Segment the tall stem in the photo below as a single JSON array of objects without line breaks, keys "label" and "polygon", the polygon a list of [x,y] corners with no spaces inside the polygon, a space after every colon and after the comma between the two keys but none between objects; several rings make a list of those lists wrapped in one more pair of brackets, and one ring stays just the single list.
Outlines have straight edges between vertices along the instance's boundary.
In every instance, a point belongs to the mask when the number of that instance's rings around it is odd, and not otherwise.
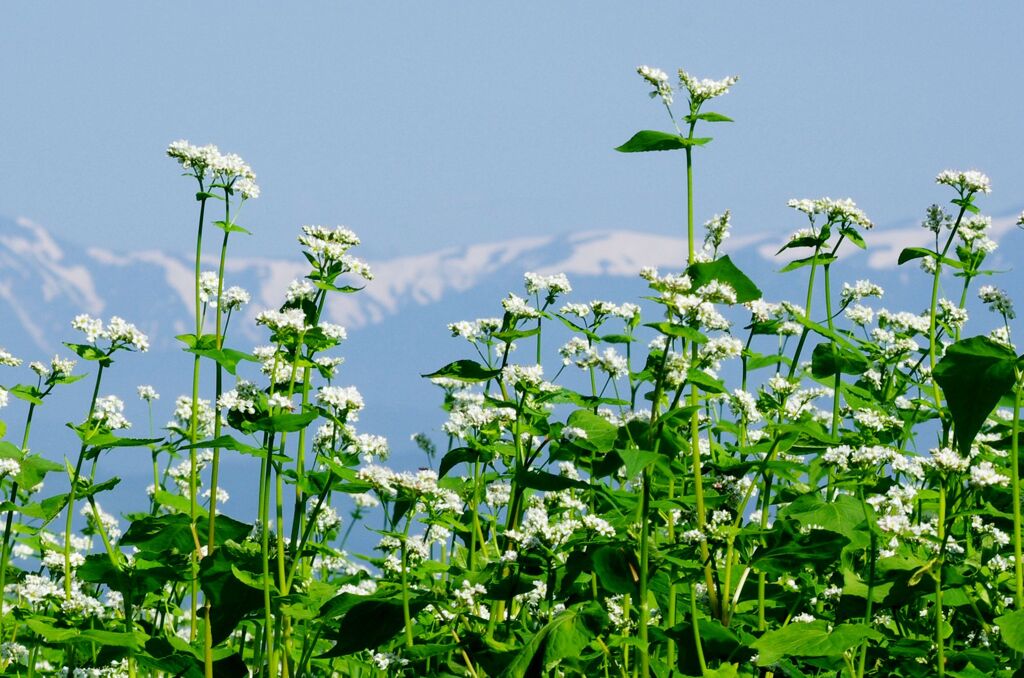
[{"label": "tall stem", "polygon": [[1021,485],[1019,471],[1019,454],[1020,414],[1022,398],[1022,390],[1024,386],[1021,382],[1022,375],[1018,370],[1015,391],[1013,413],[1011,450],[1010,460],[1014,527],[1015,606],[1017,610],[1024,609],[1024,559],[1022,553]]},{"label": "tall stem", "polygon": [[[14,508],[7,512],[0,555],[0,642],[3,642],[4,607],[4,594],[6,583],[6,576],[10,553],[10,539],[12,527]],[[30,402],[26,418],[21,447],[22,457],[26,453],[31,425],[36,404]],[[10,501],[12,505],[17,504],[18,482],[14,480],[11,487]]]},{"label": "tall stem", "polygon": [[939,546],[939,555],[934,569],[935,589],[935,640],[937,651],[937,675],[941,678],[945,675],[944,626],[942,575],[945,545],[946,493],[945,478],[939,488],[939,501],[937,527],[937,534]]},{"label": "tall stem", "polygon": [[[72,593],[71,560],[71,545],[72,525],[77,486],[80,477],[87,445],[84,441],[80,448],[77,461],[71,481],[71,485],[68,496],[68,505],[65,529],[64,558],[64,578],[65,598],[70,601]],[[99,365],[86,421],[88,426],[92,419],[104,368],[103,364],[99,362]]]},{"label": "tall stem", "polygon": [[[198,440],[199,385],[200,367],[200,356],[195,354],[193,362],[192,389],[192,408],[189,427],[189,485],[190,519],[194,529],[198,516],[197,491],[197,451],[195,444]],[[200,192],[204,194],[200,201],[200,211],[196,242],[196,249],[194,267],[195,340],[197,349],[201,341],[203,323],[200,282],[203,228],[205,217],[206,198],[203,189],[203,183],[200,179]],[[198,545],[191,558],[190,611],[190,641],[195,640],[198,618]]]}]

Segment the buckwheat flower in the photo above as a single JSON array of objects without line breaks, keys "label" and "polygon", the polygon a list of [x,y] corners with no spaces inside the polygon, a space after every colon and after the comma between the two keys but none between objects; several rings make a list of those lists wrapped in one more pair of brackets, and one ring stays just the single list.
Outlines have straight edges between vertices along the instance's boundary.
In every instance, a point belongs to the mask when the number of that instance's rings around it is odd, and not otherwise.
[{"label": "buckwheat flower", "polygon": [[610,538],[614,537],[616,533],[615,529],[604,519],[598,516],[588,514],[583,517],[582,521],[585,528],[595,532],[600,536]]},{"label": "buckwheat flower", "polygon": [[884,308],[877,311],[879,326],[888,329],[895,328],[895,330],[902,333],[914,332],[925,334],[929,333],[930,321],[928,317],[903,311],[899,312],[892,312]]},{"label": "buckwheat flower", "polygon": [[848,283],[843,282],[840,298],[842,304],[845,305],[870,297],[876,297],[881,298],[884,294],[884,289],[880,286],[868,280],[857,280],[853,286]]},{"label": "buckwheat flower", "polygon": [[216,273],[211,271],[201,273],[199,281],[199,298],[202,303],[206,303],[215,298],[219,284],[219,279]]},{"label": "buckwheat flower", "polygon": [[807,613],[800,613],[795,615],[791,619],[791,623],[809,623],[813,622],[817,620],[815,616],[811,614]]},{"label": "buckwheat flower", "polygon": [[[174,420],[168,423],[168,428],[177,428],[184,431],[190,430],[193,407],[193,401],[189,396],[181,395],[175,401]],[[209,400],[199,398],[197,412],[197,435],[204,437],[212,435],[215,416]]]},{"label": "buckwheat flower", "polygon": [[[16,662],[24,665],[28,665],[29,655],[29,651],[27,647],[19,643],[11,641],[0,644],[0,660],[4,663]],[[35,667],[37,671],[39,667]]]},{"label": "buckwheat flower", "polygon": [[210,170],[225,177],[238,177],[254,179],[255,175],[251,168],[239,155],[232,153],[226,154],[219,154],[211,159],[209,165]]},{"label": "buckwheat flower", "polygon": [[559,390],[559,387],[543,380],[543,369],[541,365],[535,365],[529,366],[512,364],[505,366],[502,370],[502,378],[506,381],[509,386],[515,387],[521,385],[525,388],[535,388],[541,391],[551,392]]},{"label": "buckwheat flower", "polygon": [[748,392],[738,388],[733,390],[729,403],[733,412],[740,416],[748,423],[755,423],[761,420],[762,416],[757,407],[756,401],[753,395]]},{"label": "buckwheat flower", "polygon": [[83,332],[86,336],[87,343],[93,343],[103,335],[103,325],[100,319],[93,318],[87,314],[79,314],[73,319],[71,324],[72,328]]},{"label": "buckwheat flower", "polygon": [[9,392],[1,386],[0,388],[0,408],[6,407],[8,404]]},{"label": "buckwheat flower", "polygon": [[871,409],[864,408],[856,410],[853,414],[853,419],[862,427],[877,432],[890,428],[898,427],[902,425],[902,420]]},{"label": "buckwheat flower", "polygon": [[260,188],[252,178],[246,177],[242,177],[233,182],[231,187],[234,192],[240,195],[245,199],[257,199],[260,195]]},{"label": "buckwheat flower", "polygon": [[955,451],[951,448],[946,447],[939,449],[932,448],[931,452],[931,457],[928,461],[928,464],[941,471],[952,472],[964,472],[970,467],[970,460],[962,457]]},{"label": "buckwheat flower", "polygon": [[705,101],[726,94],[731,86],[738,82],[738,76],[729,76],[721,80],[698,79],[680,68],[678,74],[681,86],[686,88],[689,92],[692,106],[698,106]]},{"label": "buckwheat flower", "polygon": [[110,340],[112,344],[119,345],[128,348],[133,348],[138,351],[145,352],[149,350],[149,338],[143,333],[133,324],[129,323],[119,316],[112,316],[103,332],[103,336]]},{"label": "buckwheat flower", "polygon": [[524,274],[525,288],[528,294],[533,294],[546,293],[553,299],[556,295],[569,293],[573,290],[568,279],[564,273],[545,276],[530,272]]},{"label": "buckwheat flower", "polygon": [[[809,216],[813,216],[817,213],[815,201],[808,199],[791,199],[787,201],[787,206],[803,213]],[[812,230],[810,235],[816,235]]]},{"label": "buckwheat flower", "polygon": [[969,194],[979,192],[987,194],[991,192],[991,187],[989,178],[984,174],[976,170],[960,171],[948,170],[944,170],[937,175],[936,180],[937,183],[950,186],[956,189],[962,194]]},{"label": "buckwheat flower", "polygon": [[0,365],[4,366],[17,367],[23,363],[22,359],[17,358],[5,349],[0,347]]},{"label": "buckwheat flower", "polygon": [[237,309],[251,301],[251,294],[243,288],[238,286],[233,286],[224,290],[221,303],[223,310],[229,311]]},{"label": "buckwheat flower", "polygon": [[256,317],[256,323],[265,325],[275,332],[285,330],[293,330],[300,333],[306,329],[305,313],[300,309],[293,308],[285,311],[267,310],[260,312]]},{"label": "buckwheat flower", "polygon": [[311,300],[315,297],[317,290],[309,281],[295,279],[289,285],[286,294],[286,298],[289,303],[293,303],[304,300]]},{"label": "buckwheat flower", "polygon": [[583,440],[587,439],[587,434],[585,430],[579,427],[567,426],[562,429],[562,438],[568,441]]},{"label": "buckwheat flower", "polygon": [[364,400],[356,387],[346,387],[326,386],[320,388],[317,394],[317,398],[322,404],[339,410],[350,411],[358,411],[363,409],[364,405]]},{"label": "buckwheat flower", "polygon": [[743,345],[741,341],[731,336],[721,336],[712,338],[706,343],[700,347],[698,354],[702,362],[711,363],[716,363],[721,360],[738,357],[742,351]]},{"label": "buckwheat flower", "polygon": [[863,211],[857,207],[854,201],[850,198],[836,199],[825,197],[815,201],[817,210],[826,216],[827,220],[832,223],[856,224],[870,230],[875,225],[867,217]]},{"label": "buckwheat flower", "polygon": [[369,493],[359,493],[351,496],[352,499],[355,506],[362,509],[378,507],[380,503],[378,499]]},{"label": "buckwheat flower", "polygon": [[86,517],[89,523],[94,529],[96,528],[95,521],[97,512],[99,515],[99,519],[103,529],[109,539],[114,540],[118,539],[122,533],[119,522],[116,517],[104,511],[98,502],[95,503],[96,510],[94,514],[91,504],[84,504],[80,510],[80,515]]},{"label": "buckwheat flower", "polygon": [[321,505],[319,511],[314,515],[315,506],[311,508],[308,515],[308,519],[315,522],[316,530],[322,534],[328,532],[341,524],[342,519],[332,507],[328,505]]},{"label": "buckwheat flower", "polygon": [[253,398],[246,397],[239,393],[239,389],[237,388],[222,393],[217,400],[217,407],[222,410],[229,411],[236,411],[245,414],[255,414],[255,403]]},{"label": "buckwheat flower", "polygon": [[600,369],[608,374],[611,378],[616,379],[626,375],[627,371],[627,362],[626,358],[622,356],[612,347],[608,347],[602,352],[598,358],[598,365]]},{"label": "buckwheat flower", "polygon": [[274,393],[268,397],[268,406],[271,408],[279,408],[286,411],[290,411],[294,409],[294,402],[286,394],[280,393]]},{"label": "buckwheat flower", "polygon": [[332,357],[322,356],[316,358],[314,361],[325,377],[329,379],[334,377],[338,367],[344,362],[344,358],[338,357]]},{"label": "buckwheat flower", "polygon": [[724,241],[730,237],[731,220],[731,211],[727,210],[721,215],[716,214],[704,224],[705,231],[704,246],[705,251],[713,252],[717,252]]},{"label": "buckwheat flower", "polygon": [[124,404],[121,399],[114,395],[110,395],[97,398],[94,407],[91,419],[96,422],[101,423],[110,429],[120,429],[129,428],[132,424],[123,416]]},{"label": "buckwheat flower", "polygon": [[1015,316],[1012,300],[1006,292],[998,288],[991,285],[984,285],[978,290],[978,295],[982,302],[986,304],[992,311],[999,313],[1007,319],[1013,319]]},{"label": "buckwheat flower", "polygon": [[34,361],[29,364],[29,368],[34,372],[40,377],[44,379],[50,375],[51,371],[46,365],[38,361]]},{"label": "buckwheat flower", "polygon": [[368,281],[373,280],[373,275],[370,265],[360,259],[347,255],[343,255],[340,260],[346,270],[352,272]]},{"label": "buckwheat flower", "polygon": [[390,451],[387,439],[382,436],[366,434],[358,434],[351,442],[353,450],[357,453],[364,464],[370,464],[376,459],[383,460],[387,460],[390,454]]},{"label": "buckwheat flower", "polygon": [[866,326],[872,323],[874,316],[874,310],[868,307],[858,304],[854,304],[846,309],[844,313],[847,318],[852,322],[860,326]]},{"label": "buckwheat flower", "polygon": [[962,329],[968,319],[968,314],[966,309],[961,309],[958,305],[951,301],[943,298],[938,301],[939,309],[938,318],[947,325],[952,328],[957,330]]},{"label": "buckwheat flower", "polygon": [[591,313],[591,309],[589,305],[580,303],[569,303],[562,306],[558,313],[565,315],[574,315],[582,319]]},{"label": "buckwheat flower", "polygon": [[343,326],[331,323],[322,322],[318,326],[326,337],[338,342],[343,341],[347,339],[347,331]]},{"label": "buckwheat flower", "polygon": [[535,318],[539,316],[539,311],[529,305],[527,301],[516,295],[510,292],[507,298],[503,299],[501,303],[506,313],[516,317],[525,318]]},{"label": "buckwheat flower", "polygon": [[207,168],[220,157],[220,153],[215,145],[195,146],[185,140],[178,140],[170,143],[166,151],[167,155],[176,160],[185,169],[192,170],[195,175],[202,176]]},{"label": "buckwheat flower", "polygon": [[921,226],[937,235],[943,230],[951,228],[953,224],[952,220],[942,207],[936,204],[932,204],[926,211],[926,216]]},{"label": "buckwheat flower", "polygon": [[762,299],[758,299],[749,302],[745,302],[744,305],[751,313],[753,320],[757,322],[767,322],[777,317],[781,311],[781,305],[767,302]]},{"label": "buckwheat flower", "polygon": [[1010,339],[1010,331],[1006,326],[1002,326],[991,331],[987,336],[995,342],[1011,348],[1011,350],[1014,346]]},{"label": "buckwheat flower", "polygon": [[666,106],[671,106],[673,102],[673,95],[672,88],[668,80],[668,75],[660,69],[651,67],[646,65],[642,65],[637,68],[637,73],[654,88],[650,95],[651,98],[660,97],[663,102]]},{"label": "buckwheat flower", "polygon": [[[7,476],[13,476],[18,475],[21,471],[21,467],[19,462],[12,458],[0,458],[0,477]],[[0,400],[3,400],[5,396],[0,396]],[[7,394],[5,390],[3,394]]]},{"label": "buckwheat flower", "polygon": [[137,387],[138,398],[148,402],[159,399],[159,395],[151,385],[141,385]]},{"label": "buckwheat flower", "polygon": [[970,467],[970,483],[976,487],[999,486],[1009,486],[1010,478],[997,470],[990,461],[984,461]]},{"label": "buckwheat flower", "polygon": [[[229,493],[221,487],[218,487],[216,492],[217,504],[220,505],[227,503],[229,501],[230,497]],[[201,497],[208,500],[211,496],[211,489],[206,489],[201,493]]]}]

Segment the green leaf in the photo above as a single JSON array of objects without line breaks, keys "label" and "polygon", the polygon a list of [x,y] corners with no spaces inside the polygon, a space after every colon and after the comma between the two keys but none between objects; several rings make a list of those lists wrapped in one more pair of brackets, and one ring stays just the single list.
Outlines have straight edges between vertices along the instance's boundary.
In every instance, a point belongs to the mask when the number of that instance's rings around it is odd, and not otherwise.
[{"label": "green leaf", "polygon": [[746,276],[731,260],[727,255],[710,262],[693,264],[687,268],[687,273],[691,279],[694,290],[713,280],[728,284],[736,292],[736,303],[745,303],[762,298],[762,292],[748,276]]},{"label": "green leaf", "polygon": [[35,386],[19,384],[9,389],[9,393],[20,399],[35,405],[42,405],[42,391]]},{"label": "green leaf", "polygon": [[538,631],[520,650],[500,675],[500,678],[525,678],[529,676],[540,675],[539,669],[551,667],[566,658],[579,656],[595,636],[588,623],[588,616],[573,609],[569,609],[560,613]]},{"label": "green leaf", "polygon": [[702,120],[710,122],[734,122],[734,120],[722,114],[714,112],[705,112],[693,115],[686,116],[686,121],[691,122],[695,120]]},{"label": "green leaf", "polygon": [[655,452],[636,449],[621,449],[616,452],[624,462],[627,478],[636,478],[644,470],[654,465],[665,458],[663,455]]},{"label": "green leaf", "polygon": [[659,322],[647,323],[643,325],[657,330],[663,334],[670,336],[683,338],[695,343],[706,343],[708,340],[707,336],[693,328],[664,321]]},{"label": "green leaf", "polygon": [[935,367],[935,378],[943,392],[955,426],[957,443],[961,454],[968,455],[972,443],[984,422],[1003,396],[1014,385],[1016,356],[1011,349],[984,336],[961,340],[948,347],[944,356]]},{"label": "green leaf", "polygon": [[687,372],[687,382],[698,386],[707,393],[725,393],[726,390],[724,382],[708,374],[703,369],[691,368]]},{"label": "green leaf", "polygon": [[214,225],[227,233],[239,232],[251,235],[251,232],[244,228],[234,223],[220,220],[214,222]]},{"label": "green leaf", "polygon": [[453,449],[446,453],[439,464],[438,473],[438,477],[443,477],[453,468],[459,464],[469,462],[489,461],[494,458],[494,454],[488,451],[467,447],[461,447]]},{"label": "green leaf", "polygon": [[807,623],[791,623],[785,627],[767,632],[750,645],[758,652],[758,666],[769,666],[786,657],[840,657],[848,650],[866,640],[882,640],[882,634],[863,624],[842,624],[837,626],[830,632],[825,621],[819,620]]},{"label": "green leaf", "polygon": [[816,346],[812,354],[812,375],[816,378],[822,378],[839,373],[848,374],[861,374],[867,370],[869,366],[868,360],[856,352],[830,343],[821,343]]},{"label": "green leaf", "polygon": [[187,349],[187,352],[211,359],[220,365],[232,375],[236,375],[237,364],[242,360],[255,362],[256,358],[250,354],[234,349],[227,348],[218,350],[216,349],[193,349]]},{"label": "green leaf", "polygon": [[805,527],[817,526],[823,529],[843,535],[853,540],[858,532],[857,527],[865,521],[864,509],[859,500],[849,495],[839,494],[831,501],[826,501],[816,491],[798,497],[780,512],[781,517],[795,520]]},{"label": "green leaf", "polygon": [[1000,626],[1000,636],[1007,646],[1017,652],[1024,652],[1024,610],[1018,610],[998,617],[993,621]]},{"label": "green leaf", "polygon": [[632,551],[621,547],[611,546],[602,546],[594,552],[592,560],[594,574],[597,578],[600,586],[613,593],[620,594],[630,594],[636,592],[639,576],[635,557]]},{"label": "green leaf", "polygon": [[191,519],[187,514],[174,513],[160,516],[146,516],[132,522],[128,529],[119,541],[123,545],[134,545],[143,550],[157,553],[165,551],[183,553],[191,553],[195,548],[195,542],[193,537]]},{"label": "green leaf", "polygon": [[637,133],[628,141],[614,150],[625,153],[640,152],[677,150],[695,146],[702,146],[713,140],[709,138],[688,138],[677,135],[659,131],[645,130]]},{"label": "green leaf", "polygon": [[[341,620],[336,634],[329,639],[336,641],[336,645],[320,657],[325,658],[342,656],[366,649],[380,647],[397,635],[404,627],[402,603],[398,600],[390,599],[372,599],[358,602],[349,609]],[[413,614],[423,607],[423,603],[409,604]]]},{"label": "green leaf", "polygon": [[817,255],[795,260],[783,267],[779,272],[787,272],[801,268],[810,265],[815,264],[822,265],[831,263],[837,260],[837,257],[833,256],[819,254]]},{"label": "green leaf", "polygon": [[443,377],[468,382],[477,382],[486,381],[494,378],[500,374],[500,370],[492,370],[473,360],[464,359],[453,362],[432,373],[420,375],[425,378]]},{"label": "green leaf", "polygon": [[80,632],[75,628],[65,628],[57,627],[38,618],[33,618],[29,617],[25,623],[30,629],[47,641],[54,643],[62,643],[77,637]]},{"label": "green leaf", "polygon": [[586,433],[586,438],[574,440],[577,445],[586,449],[598,452],[606,452],[612,449],[618,433],[617,427],[602,417],[586,410],[576,410],[568,416],[567,426],[581,429]]},{"label": "green leaf", "polygon": [[241,426],[244,430],[251,431],[255,430],[278,433],[285,432],[292,432],[302,430],[318,417],[319,413],[314,410],[295,414],[282,414],[266,416],[256,420],[243,422]]},{"label": "green leaf", "polygon": [[84,360],[93,361],[97,361],[104,367],[109,366],[112,362],[108,355],[103,351],[90,344],[79,344],[64,342],[62,343],[69,348]]}]

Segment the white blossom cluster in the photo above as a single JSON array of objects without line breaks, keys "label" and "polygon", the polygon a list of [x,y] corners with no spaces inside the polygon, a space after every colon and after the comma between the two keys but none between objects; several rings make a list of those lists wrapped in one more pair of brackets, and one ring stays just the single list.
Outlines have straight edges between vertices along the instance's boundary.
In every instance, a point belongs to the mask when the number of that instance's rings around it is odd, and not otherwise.
[{"label": "white blossom cluster", "polygon": [[678,74],[681,86],[689,92],[692,105],[698,105],[708,100],[728,93],[730,87],[738,81],[738,76],[729,76],[721,80],[701,79],[696,78],[680,68]]},{"label": "white blossom cluster", "polygon": [[731,210],[726,210],[723,214],[714,216],[704,224],[705,232],[703,247],[704,251],[710,253],[716,253],[726,239],[730,238],[731,220]]},{"label": "white blossom cluster", "polygon": [[230,185],[233,191],[240,193],[245,198],[258,198],[260,190],[255,181],[256,175],[248,164],[237,154],[222,154],[215,145],[196,146],[185,140],[178,140],[169,144],[166,152],[168,156],[176,160],[184,168],[198,178],[202,178],[210,174]]},{"label": "white blossom cluster", "polygon": [[86,342],[93,344],[100,338],[110,340],[112,347],[122,347],[145,352],[149,347],[149,338],[134,325],[117,316],[112,317],[105,327],[101,320],[85,314],[79,314],[71,321],[72,328],[83,332],[86,336]]},{"label": "white blossom cluster", "polygon": [[23,363],[22,359],[17,358],[4,348],[0,347],[0,366],[18,367]]},{"label": "white blossom cluster", "polygon": [[666,106],[671,106],[673,102],[673,95],[672,88],[669,82],[669,76],[663,70],[645,65],[642,65],[637,68],[637,73],[654,88],[650,94],[651,98],[660,97]]},{"label": "white blossom cluster", "polygon": [[[818,215],[824,215],[827,223],[838,224],[858,225],[866,229],[871,229],[875,225],[857,205],[851,198],[833,199],[829,197],[825,197],[817,199],[791,199],[787,202],[787,206],[798,211],[802,212],[812,219]],[[813,231],[802,235],[816,235]]]},{"label": "white blossom cluster", "polygon": [[537,294],[544,293],[553,298],[558,295],[562,294],[566,294],[572,291],[571,285],[567,277],[564,273],[560,273],[551,275],[542,275],[531,272],[524,273],[524,282],[527,293],[532,294]]},{"label": "white blossom cluster", "polygon": [[881,298],[884,294],[884,289],[879,285],[868,280],[857,280],[853,285],[843,282],[840,298],[842,304],[847,305],[853,302],[857,302],[869,297],[876,297]]},{"label": "white blossom cluster", "polygon": [[1013,319],[1015,316],[1012,300],[1008,294],[1003,290],[991,285],[984,285],[979,288],[978,295],[982,302],[986,304],[992,311],[999,313],[1007,319]]},{"label": "white blossom cluster", "polygon": [[352,231],[343,225],[332,228],[320,225],[304,225],[300,228],[304,234],[298,237],[298,241],[315,257],[325,262],[338,262],[343,261],[348,250],[360,244],[360,238]]},{"label": "white blossom cluster", "polygon": [[121,399],[114,395],[110,395],[97,398],[95,402],[91,419],[95,422],[101,424],[107,428],[112,430],[129,428],[131,425],[124,415],[124,403]]},{"label": "white blossom cluster", "polygon": [[961,171],[949,170],[945,170],[936,175],[936,183],[950,186],[956,189],[962,194],[970,194],[979,192],[987,194],[991,192],[991,184],[988,176],[976,170]]},{"label": "white blossom cluster", "polygon": [[363,409],[364,405],[364,399],[355,386],[348,387],[325,386],[320,388],[317,394],[317,399],[324,405],[334,408],[339,411],[345,411],[350,413],[357,412]]},{"label": "white blossom cluster", "polygon": [[500,318],[483,318],[472,321],[460,321],[448,324],[448,328],[453,337],[460,336],[473,343],[489,341],[492,334],[500,330],[502,322]]}]

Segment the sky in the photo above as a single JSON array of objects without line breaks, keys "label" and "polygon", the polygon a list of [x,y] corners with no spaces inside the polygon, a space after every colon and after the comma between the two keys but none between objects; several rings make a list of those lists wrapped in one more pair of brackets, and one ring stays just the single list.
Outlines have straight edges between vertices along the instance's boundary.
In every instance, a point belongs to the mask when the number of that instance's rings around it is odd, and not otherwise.
[{"label": "sky", "polygon": [[0,215],[29,217],[72,244],[189,251],[195,231],[194,187],[163,154],[167,143],[180,137],[239,153],[255,168],[263,194],[238,219],[256,235],[232,246],[239,255],[277,255],[290,249],[301,224],[346,224],[363,236],[362,256],[377,259],[508,237],[602,229],[679,233],[685,218],[682,153],[624,155],[611,150],[640,129],[669,129],[668,119],[634,70],[640,63],[715,78],[737,73],[741,81],[713,107],[737,121],[703,129],[716,140],[696,153],[697,219],[732,208],[736,229],[789,231],[801,224],[784,207],[788,197],[852,197],[880,225],[919,219],[929,203],[949,198],[933,181],[944,168],[981,169],[992,177],[994,193],[981,204],[994,215],[1024,207],[1024,52],[1018,39],[1024,8],[1019,2],[701,3],[617,3],[590,0],[547,3],[292,3],[104,2],[4,3],[0,14]]}]

